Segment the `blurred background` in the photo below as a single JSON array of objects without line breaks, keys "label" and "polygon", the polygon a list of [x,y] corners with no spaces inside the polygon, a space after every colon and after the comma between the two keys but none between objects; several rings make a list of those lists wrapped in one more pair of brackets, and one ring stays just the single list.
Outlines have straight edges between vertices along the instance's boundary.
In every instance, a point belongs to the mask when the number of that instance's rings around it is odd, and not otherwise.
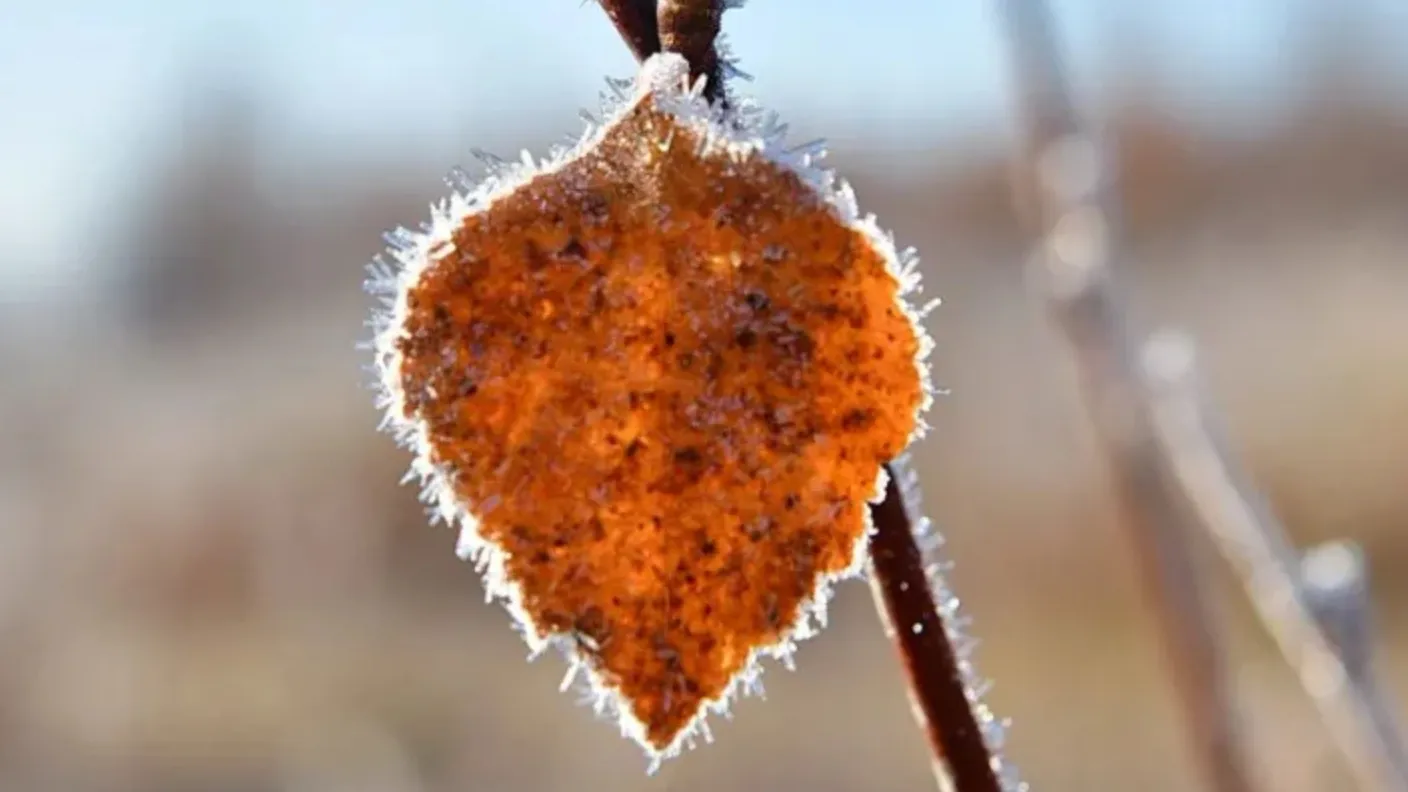
[{"label": "blurred background", "polygon": [[[800,649],[798,673],[768,670],[769,699],[743,701],[715,744],[673,762],[649,780],[638,750],[556,688],[564,666],[554,655],[530,664],[502,609],[486,605],[473,569],[455,559],[453,531],[427,526],[412,488],[396,484],[408,461],[377,425],[358,342],[370,304],[359,287],[384,229],[420,223],[445,174],[478,147],[509,156],[573,135],[609,76],[630,76],[634,65],[598,7],[582,0],[251,0],[243,5],[142,0],[0,0],[0,594],[0,790],[47,792],[430,792],[434,790],[890,790],[932,788],[925,750],[863,583],[841,589],[829,631]],[[1139,321],[1190,329],[1237,446],[1299,542],[1349,536],[1368,547],[1381,643],[1379,663],[1396,703],[1408,702],[1408,348],[1408,6],[1395,0],[1071,1],[1054,3],[1084,102],[1118,150],[1135,260],[1125,276]],[[1194,790],[1198,785],[1123,536],[1116,528],[1068,363],[1022,273],[1030,246],[1017,227],[1007,181],[1013,132],[1006,55],[991,2],[756,0],[724,20],[753,92],[791,121],[798,141],[825,136],[864,206],[924,255],[928,292],[946,300],[931,320],[936,378],[953,393],[935,403],[932,435],[916,452],[930,508],[957,565],[951,580],[977,624],[979,669],[997,682],[991,704],[1014,720],[1009,752],[1038,790]],[[1212,564],[1246,724],[1271,791],[1351,789],[1321,726],[1220,567]]]}]

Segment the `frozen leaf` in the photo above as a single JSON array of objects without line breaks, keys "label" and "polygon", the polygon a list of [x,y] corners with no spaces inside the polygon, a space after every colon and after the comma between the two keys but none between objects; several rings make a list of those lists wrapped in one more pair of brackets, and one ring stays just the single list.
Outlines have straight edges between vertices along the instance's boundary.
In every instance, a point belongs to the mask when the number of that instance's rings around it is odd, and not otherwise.
[{"label": "frozen leaf", "polygon": [[881,495],[881,464],[896,456],[916,433],[929,395],[923,361],[929,344],[903,294],[918,287],[912,263],[868,217],[858,217],[851,189],[815,167],[817,147],[786,148],[777,122],[740,99],[726,117],[705,102],[678,55],[656,56],[576,146],[547,163],[501,164],[484,184],[436,209],[429,232],[390,235],[398,270],[374,276],[395,295],[373,344],[389,425],[415,454],[413,468],[437,514],[461,526],[461,551],[484,571],[489,594],[505,601],[533,652],[557,645],[588,681],[597,711],[612,715],[656,762],[693,740],[709,710],[722,711],[736,692],[755,688],[761,655],[788,657],[795,643],[818,629],[831,583],[862,569],[868,526],[867,500]]}]

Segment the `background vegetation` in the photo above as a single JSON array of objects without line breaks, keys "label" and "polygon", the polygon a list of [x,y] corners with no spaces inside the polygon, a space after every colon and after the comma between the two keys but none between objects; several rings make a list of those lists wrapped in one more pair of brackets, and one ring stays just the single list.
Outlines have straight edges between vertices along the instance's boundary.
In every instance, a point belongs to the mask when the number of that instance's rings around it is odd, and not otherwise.
[{"label": "background vegetation", "polygon": [[[608,788],[852,790],[874,785],[874,764],[895,768],[886,789],[931,785],[926,755],[864,585],[843,588],[829,631],[799,653],[799,673],[768,672],[768,702],[745,701],[714,744],[645,779],[637,751],[556,690],[563,665],[551,658],[529,666],[500,609],[486,606],[473,571],[454,558],[452,532],[426,527],[412,488],[396,486],[407,459],[380,434],[354,344],[366,311],[360,273],[386,227],[418,221],[449,163],[437,153],[369,150],[358,163],[322,161],[265,118],[258,85],[218,84],[166,119],[180,144],[129,187],[120,220],[96,243],[112,280],[94,286],[99,299],[5,300],[0,394],[0,789],[99,792],[305,792]],[[1141,318],[1173,321],[1195,332],[1212,387],[1248,462],[1298,540],[1353,536],[1369,548],[1388,684],[1408,702],[1408,291],[1408,95],[1355,57],[1353,34],[1329,27],[1302,43],[1303,91],[1293,106],[1250,127],[1188,124],[1138,51],[1115,54],[1097,106],[1120,151],[1137,271],[1127,274]],[[932,318],[937,376],[954,394],[935,404],[933,435],[916,454],[932,516],[948,535],[956,585],[981,637],[980,670],[998,683],[990,703],[1015,721],[1009,751],[1038,790],[1194,788],[1165,681],[1062,351],[1022,278],[1026,251],[1013,216],[1002,148],[960,141],[899,157],[880,138],[843,140],[834,159],[867,206],[924,255],[929,291],[947,302]],[[1337,789],[1347,782],[1295,682],[1245,612],[1228,609],[1249,729],[1278,791]],[[553,138],[558,122],[529,125],[500,151]]]}]

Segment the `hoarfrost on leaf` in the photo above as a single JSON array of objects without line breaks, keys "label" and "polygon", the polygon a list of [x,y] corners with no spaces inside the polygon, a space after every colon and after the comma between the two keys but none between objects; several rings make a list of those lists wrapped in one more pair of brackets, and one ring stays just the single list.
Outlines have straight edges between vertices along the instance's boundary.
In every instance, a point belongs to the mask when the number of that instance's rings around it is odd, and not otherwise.
[{"label": "hoarfrost on leaf", "polygon": [[504,602],[533,657],[554,646],[568,657],[566,687],[581,684],[592,707],[643,747],[653,766],[710,734],[705,719],[742,693],[761,693],[759,659],[769,655],[791,665],[796,644],[823,629],[832,584],[862,571],[870,527],[867,505],[884,495],[884,464],[924,430],[920,417],[931,401],[925,358],[932,347],[908,298],[919,288],[915,258],[860,211],[851,187],[816,165],[825,151],[817,144],[788,148],[782,123],[747,97],[730,97],[729,109],[708,105],[682,58],[665,53],[648,59],[634,81],[611,82],[602,112],[576,143],[538,162],[527,152],[510,163],[481,154],[489,172],[475,185],[460,171],[423,230],[388,233],[389,258],[372,265],[368,290],[391,299],[374,320],[373,359],[388,430],[414,454],[411,471],[432,514],[460,528],[456,551],[484,576],[487,597]]}]

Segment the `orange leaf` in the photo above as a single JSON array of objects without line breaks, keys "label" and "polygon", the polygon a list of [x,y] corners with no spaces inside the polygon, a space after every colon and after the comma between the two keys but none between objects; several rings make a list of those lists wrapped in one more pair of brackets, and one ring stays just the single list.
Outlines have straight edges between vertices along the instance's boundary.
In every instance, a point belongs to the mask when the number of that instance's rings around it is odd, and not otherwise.
[{"label": "orange leaf", "polygon": [[683,59],[666,54],[646,62],[633,90],[576,148],[539,167],[527,160],[438,208],[427,232],[392,237],[400,268],[381,270],[377,282],[389,298],[374,344],[389,426],[415,451],[415,467],[440,515],[461,523],[461,553],[480,562],[490,595],[504,598],[534,652],[556,644],[586,673],[600,711],[609,711],[657,763],[692,738],[709,709],[722,710],[734,692],[755,682],[760,655],[789,656],[795,641],[816,631],[832,581],[857,574],[863,565],[869,516],[866,503],[884,490],[880,467],[907,445],[929,400],[924,363],[928,343],[903,295],[917,287],[916,261],[856,211],[850,189],[814,166],[816,151],[784,150],[778,126],[744,101],[724,116],[687,83]]}]

